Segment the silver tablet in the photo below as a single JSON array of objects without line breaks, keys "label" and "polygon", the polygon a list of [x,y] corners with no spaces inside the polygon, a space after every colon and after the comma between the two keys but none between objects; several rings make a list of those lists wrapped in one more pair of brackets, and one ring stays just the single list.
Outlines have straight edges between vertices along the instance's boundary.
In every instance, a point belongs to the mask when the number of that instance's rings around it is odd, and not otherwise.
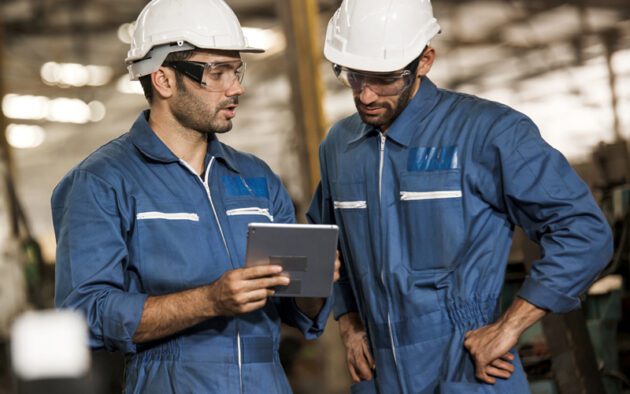
[{"label": "silver tablet", "polygon": [[275,296],[294,297],[327,297],[331,295],[337,245],[338,229],[337,225],[278,224],[274,223],[249,223],[248,228],[246,267],[267,264],[280,265],[284,268],[283,272],[291,278],[290,285],[277,287]]}]

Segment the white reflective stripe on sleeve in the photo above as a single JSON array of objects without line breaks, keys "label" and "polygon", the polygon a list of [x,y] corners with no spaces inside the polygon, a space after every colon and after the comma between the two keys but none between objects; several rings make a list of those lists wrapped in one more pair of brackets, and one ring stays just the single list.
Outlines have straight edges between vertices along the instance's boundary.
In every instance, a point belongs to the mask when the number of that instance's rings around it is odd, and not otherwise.
[{"label": "white reflective stripe on sleeve", "polygon": [[270,214],[269,209],[265,208],[253,207],[249,207],[245,208],[241,208],[233,209],[226,211],[227,216],[248,215],[259,215],[267,217],[273,223],[273,215]]},{"label": "white reflective stripe on sleeve", "polygon": [[416,192],[400,191],[400,200],[403,201],[424,200],[439,199],[462,198],[462,193],[460,189],[456,191],[443,191],[421,192]]},{"label": "white reflective stripe on sleeve", "polygon": [[367,205],[366,201],[334,201],[334,209],[366,209]]},{"label": "white reflective stripe on sleeve", "polygon": [[136,217],[137,220],[155,219],[176,220],[186,220],[198,222],[200,217],[195,213],[168,213],[152,211],[153,212],[142,212],[137,214]]}]

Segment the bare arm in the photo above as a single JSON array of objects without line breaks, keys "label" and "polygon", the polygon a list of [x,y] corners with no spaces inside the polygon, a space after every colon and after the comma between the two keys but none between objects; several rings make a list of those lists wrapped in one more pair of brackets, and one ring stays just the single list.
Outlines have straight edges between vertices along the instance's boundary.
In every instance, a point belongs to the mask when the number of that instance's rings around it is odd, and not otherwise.
[{"label": "bare arm", "polygon": [[479,380],[491,384],[497,382],[494,377],[509,378],[514,370],[514,366],[510,363],[513,359],[513,355],[508,351],[515,346],[519,338],[525,330],[544,317],[548,312],[536,306],[521,298],[517,298],[497,322],[466,333],[464,344],[472,356],[475,363],[476,376]]},{"label": "bare arm", "polygon": [[289,284],[289,278],[279,275],[283,267],[272,265],[255,267],[238,269],[226,272],[221,278],[209,285],[180,292],[165,295],[148,297],[145,303],[140,323],[133,337],[134,342],[140,343],[159,339],[173,334],[213,317],[222,316],[229,316],[251,312],[264,306],[268,297],[274,293],[271,287]]}]

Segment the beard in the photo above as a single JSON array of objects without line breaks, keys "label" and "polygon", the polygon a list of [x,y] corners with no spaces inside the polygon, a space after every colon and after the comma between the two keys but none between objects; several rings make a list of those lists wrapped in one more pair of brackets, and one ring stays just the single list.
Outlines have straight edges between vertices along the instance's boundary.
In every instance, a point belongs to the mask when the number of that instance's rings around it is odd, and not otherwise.
[{"label": "beard", "polygon": [[194,96],[185,86],[183,82],[177,84],[177,88],[179,96],[172,106],[172,112],[176,120],[183,126],[205,135],[215,133],[219,134],[229,132],[232,128],[232,124],[231,120],[219,119],[219,112],[224,108],[230,105],[238,104],[238,96],[232,97],[220,102],[215,108],[208,110],[207,103]]},{"label": "beard", "polygon": [[387,126],[391,125],[394,121],[406,107],[410,100],[411,93],[412,89],[406,88],[400,95],[394,107],[390,102],[384,102],[380,104],[372,105],[369,107],[381,107],[386,110],[380,115],[370,115],[362,112],[361,109],[366,106],[360,102],[359,95],[355,95],[354,100],[359,115],[362,121],[366,124],[378,127]]}]

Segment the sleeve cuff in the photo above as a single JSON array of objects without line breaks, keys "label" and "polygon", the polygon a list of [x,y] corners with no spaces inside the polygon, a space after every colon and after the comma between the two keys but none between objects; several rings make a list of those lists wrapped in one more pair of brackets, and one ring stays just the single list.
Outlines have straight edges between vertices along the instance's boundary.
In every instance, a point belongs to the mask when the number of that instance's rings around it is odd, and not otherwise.
[{"label": "sleeve cuff", "polygon": [[560,293],[555,290],[544,285],[531,277],[527,277],[517,295],[538,307],[548,310],[555,313],[565,313],[578,308],[580,305],[580,299],[576,297],[571,297]]},{"label": "sleeve cuff", "polygon": [[324,331],[332,306],[332,297],[327,297],[324,302],[321,309],[316,317],[312,320],[304,313],[301,310],[296,303],[295,298],[291,298],[291,305],[295,311],[294,318],[294,322],[297,328],[301,330],[307,340],[313,340],[320,336]]},{"label": "sleeve cuff", "polygon": [[358,312],[358,308],[356,302],[352,288],[349,283],[345,284],[335,283],[333,293],[334,304],[333,309],[333,313],[335,320],[344,315],[351,312]]},{"label": "sleeve cuff", "polygon": [[125,353],[136,353],[136,345],[133,341],[133,337],[140,322],[145,302],[148,296],[145,294],[136,294],[111,292],[105,301],[104,309],[103,330],[103,338],[105,346],[109,351],[119,350]]}]

